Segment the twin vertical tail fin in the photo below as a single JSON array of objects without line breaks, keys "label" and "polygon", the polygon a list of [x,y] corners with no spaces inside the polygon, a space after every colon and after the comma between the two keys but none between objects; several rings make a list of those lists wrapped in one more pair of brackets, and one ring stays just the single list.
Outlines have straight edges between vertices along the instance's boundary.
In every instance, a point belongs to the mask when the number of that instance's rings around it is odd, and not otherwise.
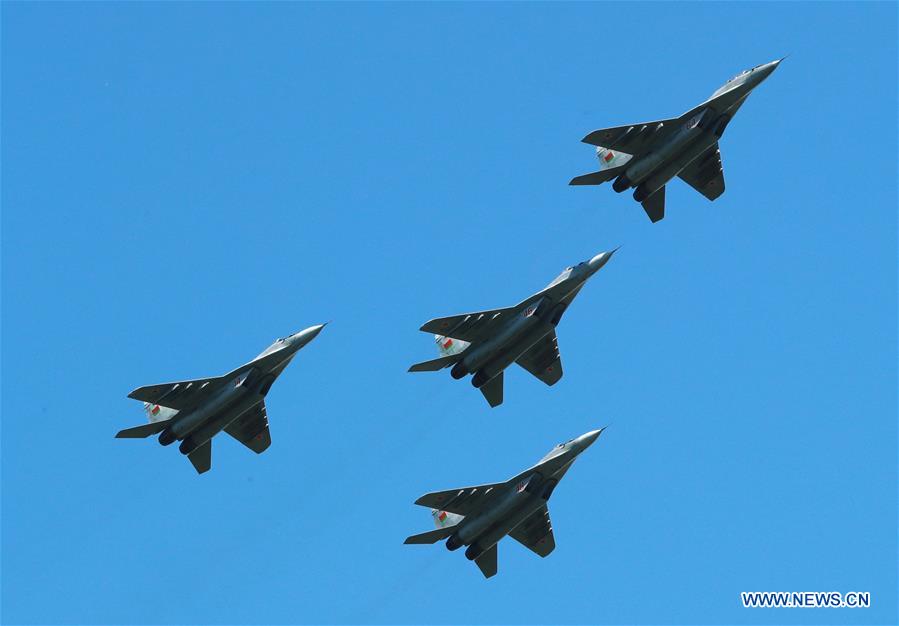
[{"label": "twin vertical tail fin", "polygon": [[432,544],[447,538],[455,532],[456,527],[464,518],[464,516],[435,509],[431,509],[431,513],[435,523],[436,529],[408,537],[404,543],[407,544]]},{"label": "twin vertical tail fin", "polygon": [[458,525],[464,518],[464,516],[436,509],[432,509],[431,512],[436,528],[452,527]]},{"label": "twin vertical tail fin", "polygon": [[206,473],[211,467],[211,453],[212,441],[208,440],[188,454],[188,458],[196,470],[198,474]]},{"label": "twin vertical tail fin", "polygon": [[481,571],[485,578],[489,578],[495,575],[498,570],[498,549],[496,543],[492,547],[485,551],[475,559],[475,562]]},{"label": "twin vertical tail fin", "polygon": [[663,186],[647,198],[641,203],[650,220],[654,223],[659,221],[664,218],[665,206],[665,187]]},{"label": "twin vertical tail fin", "polygon": [[504,371],[500,373],[480,386],[479,389],[492,409],[503,403],[504,393]]},{"label": "twin vertical tail fin", "polygon": [[441,356],[453,356],[459,354],[469,347],[470,343],[468,342],[441,335],[435,335],[435,341]]},{"label": "twin vertical tail fin", "polygon": [[[143,407],[148,420],[146,424],[122,430],[116,434],[116,438],[145,438],[162,432],[168,427],[173,417],[178,414],[178,410],[147,402],[143,402]],[[202,474],[211,468],[211,439],[188,453],[188,458],[198,473]],[[162,443],[170,443],[174,440],[174,436],[170,441]]]},{"label": "twin vertical tail fin", "polygon": [[145,413],[150,423],[157,422],[168,421],[178,413],[177,410],[169,408],[156,404],[152,404],[148,402],[143,403]]},{"label": "twin vertical tail fin", "polygon": [[441,335],[435,335],[434,338],[441,356],[435,359],[415,364],[409,368],[409,372],[436,371],[453,365],[463,358],[462,353],[471,343]]},{"label": "twin vertical tail fin", "polygon": [[145,438],[160,433],[165,429],[169,422],[179,411],[151,403],[144,402],[144,410],[149,422],[149,423],[139,426],[122,430],[117,433],[116,438]]},{"label": "twin vertical tail fin", "polygon": [[600,168],[597,172],[594,172],[573,178],[570,182],[569,185],[598,185],[616,178],[623,173],[633,155],[609,149],[601,146],[596,146],[596,153],[599,160]]}]

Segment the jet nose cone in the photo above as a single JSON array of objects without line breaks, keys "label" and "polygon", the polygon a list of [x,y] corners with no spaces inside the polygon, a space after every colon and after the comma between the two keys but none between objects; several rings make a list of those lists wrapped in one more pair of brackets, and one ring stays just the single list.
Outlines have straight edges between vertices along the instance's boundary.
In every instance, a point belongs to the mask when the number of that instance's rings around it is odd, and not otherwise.
[{"label": "jet nose cone", "polygon": [[315,339],[322,330],[327,325],[327,321],[326,323],[309,327],[295,334],[293,344],[298,348],[303,346]]},{"label": "jet nose cone", "polygon": [[596,430],[591,431],[581,436],[580,439],[583,445],[583,449],[585,449],[594,443],[605,429],[607,427],[603,427],[603,428]]},{"label": "jet nose cone", "polygon": [[590,268],[591,274],[594,273],[604,266],[618,249],[618,248],[613,249],[615,250],[599,253],[587,262]]},{"label": "jet nose cone", "polygon": [[765,80],[779,65],[786,57],[782,58],[763,65],[757,69],[757,73],[758,77],[756,83],[758,84]]}]

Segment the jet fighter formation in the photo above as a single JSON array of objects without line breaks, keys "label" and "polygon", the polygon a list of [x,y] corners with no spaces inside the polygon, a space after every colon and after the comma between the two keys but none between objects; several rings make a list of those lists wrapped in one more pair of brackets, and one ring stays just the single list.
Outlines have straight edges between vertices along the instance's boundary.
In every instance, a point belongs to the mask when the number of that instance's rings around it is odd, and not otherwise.
[{"label": "jet fighter formation", "polygon": [[274,382],[300,350],[317,336],[326,325],[322,324],[311,327],[284,338],[278,339],[254,359],[223,376],[140,387],[130,393],[129,397],[143,402],[150,423],[119,431],[116,438],[145,438],[158,433],[160,445],[166,446],[181,440],[179,449],[191,462],[198,473],[204,473],[211,468],[211,439],[223,430],[256,453],[261,453],[269,447],[271,440],[264,400]]},{"label": "jet fighter formation", "polygon": [[409,372],[435,371],[452,366],[451,374],[454,379],[460,379],[472,373],[472,385],[480,390],[491,407],[495,407],[503,402],[503,371],[514,362],[551,387],[562,377],[562,367],[555,329],[565,311],[583,287],[588,279],[607,263],[615,251],[599,253],[589,260],[567,268],[546,287],[512,307],[477,312],[430,320],[421,327],[421,332],[436,333],[436,340],[443,356],[410,366]]},{"label": "jet fighter formation", "polygon": [[665,209],[665,185],[677,176],[712,202],[724,192],[724,178],[718,142],[728,124],[753,90],[761,84],[781,63],[780,59],[744,71],[727,81],[705,101],[676,118],[595,130],[581,140],[596,147],[601,166],[599,171],[576,177],[570,181],[570,185],[599,185],[613,179],[613,190],[619,193],[634,187],[633,199],[641,204],[652,222],[663,220]]},{"label": "jet fighter formation", "polygon": [[489,578],[496,574],[498,569],[497,544],[504,537],[508,535],[541,557],[545,557],[555,549],[555,542],[547,504],[557,485],[581,453],[594,443],[605,428],[589,432],[555,447],[535,465],[504,482],[454,489],[424,494],[414,504],[431,508],[437,529],[408,537],[404,544],[432,544],[446,538],[446,548],[451,551],[467,545],[465,556],[476,563],[485,577]]},{"label": "jet fighter formation", "polygon": [[[724,193],[724,179],[718,142],[730,121],[751,93],[778,67],[782,59],[748,69],[726,82],[705,101],[676,118],[595,130],[581,141],[595,146],[600,163],[599,171],[573,178],[570,185],[597,185],[614,180],[612,187],[618,193],[630,188],[653,223],[663,219],[665,212],[665,185],[677,176],[712,201]],[[589,279],[608,262],[617,248],[567,268],[547,286],[514,306],[429,320],[419,330],[434,334],[440,357],[411,365],[409,372],[435,371],[450,367],[454,380],[470,375],[473,386],[481,391],[491,408],[503,404],[504,370],[515,362],[550,387],[562,378],[563,370],[555,331],[560,319]],[[264,400],[272,385],[300,350],[319,335],[324,323],[277,340],[254,359],[223,376],[140,387],[127,396],[142,401],[149,423],[119,431],[116,438],[145,438],[156,434],[163,447],[180,440],[179,449],[201,474],[211,469],[211,439],[222,430],[259,454],[272,444]],[[465,557],[474,561],[487,579],[497,574],[497,543],[508,535],[543,558],[554,550],[555,542],[546,502],[575,460],[603,433],[600,428],[557,446],[534,466],[503,482],[429,493],[414,502],[432,509],[436,529],[408,537],[405,544],[432,544],[445,539],[450,551],[466,546]]]}]

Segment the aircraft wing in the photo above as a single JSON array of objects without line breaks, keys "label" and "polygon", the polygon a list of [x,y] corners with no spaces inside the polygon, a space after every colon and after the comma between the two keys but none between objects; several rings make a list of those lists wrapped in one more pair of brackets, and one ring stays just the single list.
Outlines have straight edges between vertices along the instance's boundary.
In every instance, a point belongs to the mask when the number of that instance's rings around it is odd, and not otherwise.
[{"label": "aircraft wing", "polygon": [[547,335],[517,359],[516,363],[549,386],[553,385],[561,379],[563,372],[555,328],[551,333]]},{"label": "aircraft wing", "polygon": [[415,501],[415,504],[464,516],[469,515],[491,499],[505,487],[506,483],[482,485],[429,493],[424,495]]},{"label": "aircraft wing", "polygon": [[430,320],[421,327],[421,331],[445,336],[471,343],[479,342],[490,336],[491,331],[498,324],[512,316],[519,311],[519,306],[500,309],[483,311]]},{"label": "aircraft wing", "polygon": [[636,158],[644,153],[658,142],[663,140],[678,127],[679,118],[675,118],[595,130],[583,138],[582,142],[620,152],[631,154]]},{"label": "aircraft wing", "polygon": [[258,454],[266,450],[271,444],[271,439],[264,400],[244,413],[225,428],[225,432]]},{"label": "aircraft wing", "polygon": [[718,143],[716,143],[689,164],[685,169],[680,172],[679,177],[690,186],[710,200],[716,200],[725,190],[723,171]]},{"label": "aircraft wing", "polygon": [[227,381],[227,377],[216,377],[212,378],[175,382],[146,386],[138,388],[129,393],[128,397],[155,405],[157,404],[165,407],[181,411],[193,408],[205,400],[213,392],[218,389]]},{"label": "aircraft wing", "polygon": [[542,557],[549,555],[555,548],[554,536],[547,506],[545,505],[529,516],[509,533],[511,537],[535,553]]}]

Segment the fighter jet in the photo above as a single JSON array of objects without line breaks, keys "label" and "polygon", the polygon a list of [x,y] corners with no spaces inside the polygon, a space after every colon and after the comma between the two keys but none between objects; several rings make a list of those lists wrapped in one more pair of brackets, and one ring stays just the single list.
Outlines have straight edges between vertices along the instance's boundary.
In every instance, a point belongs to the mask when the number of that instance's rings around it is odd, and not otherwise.
[{"label": "fighter jet", "polygon": [[551,387],[563,376],[555,329],[563,314],[589,278],[608,262],[615,251],[601,253],[589,260],[567,268],[546,287],[513,307],[483,311],[430,320],[421,327],[421,331],[433,333],[442,356],[436,359],[415,364],[410,367],[409,372],[435,371],[452,366],[451,374],[454,379],[460,379],[469,374],[473,374],[472,385],[480,390],[492,408],[503,402],[503,371],[514,362]]},{"label": "fighter jet", "polygon": [[598,185],[615,178],[612,188],[618,193],[635,186],[634,199],[641,204],[653,223],[664,218],[665,200],[665,185],[677,176],[711,201],[724,193],[724,179],[718,143],[727,125],[752,91],[780,65],[781,59],[749,69],[730,79],[702,103],[676,118],[596,130],[584,137],[583,142],[596,146],[601,169],[596,172],[576,177],[570,181],[570,185]]},{"label": "fighter jet", "polygon": [[408,537],[404,544],[432,544],[447,538],[446,548],[451,551],[467,545],[465,556],[476,563],[486,578],[497,574],[497,543],[507,534],[541,557],[545,557],[555,549],[555,543],[547,503],[556,486],[579,455],[599,437],[604,429],[595,430],[557,446],[535,465],[505,482],[468,487],[425,494],[414,503],[431,508],[437,529]]},{"label": "fighter jet", "polygon": [[150,423],[120,431],[116,438],[144,438],[159,433],[159,444],[165,446],[180,440],[180,452],[188,457],[198,473],[204,473],[211,468],[211,439],[223,430],[256,453],[261,453],[269,447],[271,441],[264,399],[274,382],[301,348],[314,339],[326,325],[320,324],[277,340],[251,361],[223,376],[140,387],[127,396],[142,401]]}]

